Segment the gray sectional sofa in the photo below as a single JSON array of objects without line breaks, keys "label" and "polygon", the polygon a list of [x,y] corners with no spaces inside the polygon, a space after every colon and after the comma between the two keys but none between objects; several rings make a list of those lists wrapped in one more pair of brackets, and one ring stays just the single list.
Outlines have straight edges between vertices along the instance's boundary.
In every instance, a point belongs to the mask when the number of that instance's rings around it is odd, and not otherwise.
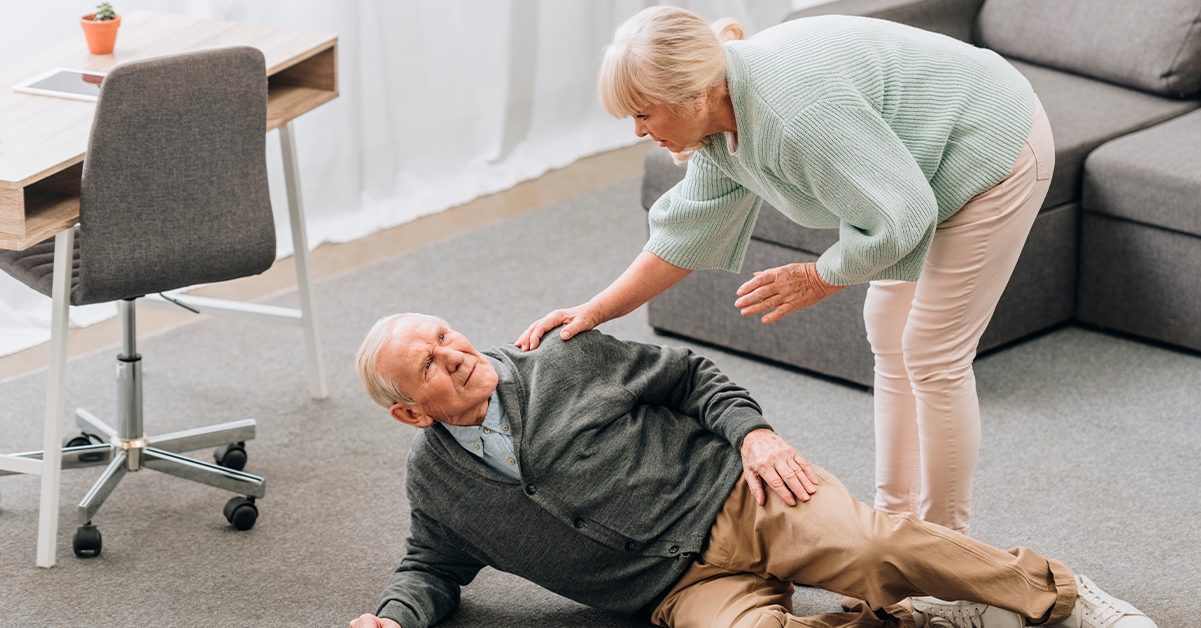
[{"label": "gray sectional sofa", "polygon": [[[794,13],[788,19],[831,13],[861,15],[887,19],[939,32],[999,52],[1030,80],[1046,111],[1056,140],[1056,166],[1051,188],[1009,284],[980,343],[981,352],[1075,319],[1201,351],[1201,111],[1189,115],[1201,105],[1201,0],[842,0]],[[867,286],[853,286],[814,306],[771,325],[740,316],[733,306],[735,291],[755,270],[816,259],[837,237],[837,230],[806,229],[764,204],[740,275],[714,270],[696,272],[649,304],[650,323],[657,331],[693,338],[871,387],[873,360],[861,314]],[[665,150],[653,150],[647,154],[642,199],[645,210],[684,175],[684,168],[674,165]]]}]

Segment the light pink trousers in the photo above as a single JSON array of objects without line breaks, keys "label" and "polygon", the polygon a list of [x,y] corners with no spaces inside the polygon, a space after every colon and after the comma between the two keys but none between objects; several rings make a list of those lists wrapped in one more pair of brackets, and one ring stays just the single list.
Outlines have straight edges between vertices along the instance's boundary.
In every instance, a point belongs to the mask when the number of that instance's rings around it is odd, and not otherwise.
[{"label": "light pink trousers", "polygon": [[973,474],[980,444],[980,414],[972,365],[979,341],[1008,282],[1028,234],[1047,193],[1054,166],[1054,146],[1051,128],[1037,98],[1034,125],[1008,177],[995,187],[970,200],[961,210],[937,226],[936,234],[917,282],[871,281],[863,310],[868,336],[875,358],[874,397],[877,493],[874,506],[890,513],[912,512],[929,521],[967,534],[969,526]]}]

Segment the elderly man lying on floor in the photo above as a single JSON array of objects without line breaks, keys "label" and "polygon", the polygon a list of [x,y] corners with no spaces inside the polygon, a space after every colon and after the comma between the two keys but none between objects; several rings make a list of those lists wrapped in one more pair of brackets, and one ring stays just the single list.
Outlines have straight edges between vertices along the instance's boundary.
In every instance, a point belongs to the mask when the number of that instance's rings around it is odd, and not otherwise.
[{"label": "elderly man lying on floor", "polygon": [[[422,628],[436,624],[459,604],[460,591],[485,565],[510,572],[585,605],[627,613],[643,613],[655,624],[668,627],[889,626],[1010,628],[1031,623],[1073,627],[1142,628],[1156,625],[1130,605],[1107,594],[1059,562],[1024,548],[1003,551],[910,515],[887,515],[855,500],[837,478],[811,464],[773,432],[748,392],[728,380],[710,361],[685,349],[621,341],[593,330],[564,342],[554,333],[533,353],[505,345],[481,352],[440,318],[402,313],[378,321],[359,350],[358,369],[368,393],[397,420],[424,429],[414,439],[407,463],[407,490],[412,516],[407,552],[374,612],[355,619],[350,626]],[[846,612],[803,618],[790,615],[794,583],[823,588],[861,601]]]}]

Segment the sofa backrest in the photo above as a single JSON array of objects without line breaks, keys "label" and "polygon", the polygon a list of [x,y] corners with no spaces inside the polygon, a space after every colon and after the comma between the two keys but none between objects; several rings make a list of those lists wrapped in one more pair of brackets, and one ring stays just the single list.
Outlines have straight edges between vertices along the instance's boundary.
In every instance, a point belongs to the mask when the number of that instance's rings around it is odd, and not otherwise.
[{"label": "sofa backrest", "polygon": [[1003,55],[1152,92],[1181,97],[1190,97],[1201,91],[1201,0],[986,0],[977,18],[976,42]]},{"label": "sofa backrest", "polygon": [[[835,14],[863,16],[892,21],[947,35],[971,44],[976,19],[984,0],[827,0],[813,6],[795,11],[786,17],[785,21],[806,17]],[[809,0],[806,4],[813,4],[814,0]]]}]

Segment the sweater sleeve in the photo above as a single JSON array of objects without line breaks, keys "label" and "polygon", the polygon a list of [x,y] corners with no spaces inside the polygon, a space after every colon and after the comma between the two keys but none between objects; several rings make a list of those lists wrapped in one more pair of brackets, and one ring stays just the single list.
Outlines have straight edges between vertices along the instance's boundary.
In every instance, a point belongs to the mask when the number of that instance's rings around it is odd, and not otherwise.
[{"label": "sweater sleeve", "polygon": [[394,620],[404,628],[426,628],[436,624],[459,605],[461,587],[469,583],[485,565],[459,549],[462,545],[455,542],[456,536],[417,510],[411,512],[411,528],[406,555],[392,577],[377,605],[376,615]]},{"label": "sweater sleeve", "polygon": [[656,201],[649,211],[649,237],[645,250],[676,266],[692,270],[718,268],[739,272],[750,239],[761,202],[755,194],[729,177],[701,152],[689,159],[686,176]]},{"label": "sweater sleeve", "polygon": [[603,366],[606,376],[627,390],[641,403],[667,407],[696,419],[707,429],[725,438],[737,450],[746,434],[755,429],[772,427],[763,418],[761,409],[748,391],[729,380],[712,361],[681,347],[670,347],[619,340],[596,331],[590,331],[565,344],[570,344],[586,337],[589,347],[580,342],[579,348],[596,364]]},{"label": "sweater sleeve", "polygon": [[[924,258],[934,235],[938,213],[936,197],[920,167],[897,135],[871,106],[857,99],[820,100],[801,111],[786,126],[787,137],[780,144],[779,168],[783,176],[815,198],[829,211],[839,218],[839,240],[818,258],[818,273],[830,284],[842,286],[865,282],[909,256]],[[901,278],[915,282],[917,276]]]}]

